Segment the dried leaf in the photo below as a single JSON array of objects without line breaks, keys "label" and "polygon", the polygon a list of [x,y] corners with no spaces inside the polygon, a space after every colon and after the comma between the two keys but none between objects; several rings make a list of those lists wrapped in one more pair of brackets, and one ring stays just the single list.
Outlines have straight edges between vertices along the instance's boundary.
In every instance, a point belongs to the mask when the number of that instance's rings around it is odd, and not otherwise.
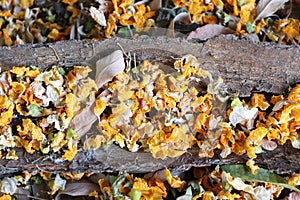
[{"label": "dried leaf", "polygon": [[15,193],[17,189],[17,182],[15,178],[5,177],[5,179],[4,177],[2,181],[1,179],[0,186],[0,191],[7,194],[11,194],[11,195]]},{"label": "dried leaf", "polygon": [[173,38],[175,37],[175,33],[174,29],[175,27],[175,23],[179,23],[187,25],[192,23],[191,17],[189,13],[183,12],[184,13],[180,13],[177,15],[175,17],[171,22],[168,28],[167,35],[169,37]]},{"label": "dried leaf", "polygon": [[106,83],[113,79],[112,78],[125,69],[125,64],[122,51],[121,50],[117,50],[105,57],[100,59],[96,62],[96,74],[95,81],[98,87],[99,88],[100,88]]},{"label": "dried leaf", "polygon": [[254,119],[256,118],[258,111],[258,109],[256,108],[251,108],[250,110],[245,107],[241,106],[235,106],[229,116],[229,120],[231,124],[235,126],[240,123],[241,124],[246,125],[248,129],[249,130],[253,128]]},{"label": "dried leaf", "polygon": [[263,138],[261,142],[262,142],[262,148],[269,151],[272,151],[277,148],[277,143],[273,141],[268,140]]},{"label": "dried leaf", "polygon": [[207,25],[200,27],[190,33],[187,38],[188,40],[191,39],[195,39],[206,40],[219,35],[224,34],[230,34],[235,32],[229,28],[226,27],[221,25],[215,24],[207,24]]},{"label": "dried leaf", "polygon": [[256,11],[257,15],[255,19],[255,23],[256,22],[262,19],[272,15],[285,4],[288,0],[260,0],[256,7]]},{"label": "dried leaf", "polygon": [[[112,80],[114,76],[115,76],[119,73],[124,70],[125,66],[125,64],[122,51],[118,50],[105,57],[100,59],[96,62],[96,71],[95,82],[98,88],[100,88],[106,83]],[[79,138],[80,138],[86,134],[91,128],[93,124],[97,119],[97,117],[94,112],[94,108],[95,104],[94,102],[93,104],[86,107],[79,113],[75,115],[70,124],[70,127],[77,133]]]},{"label": "dried leaf", "polygon": [[106,21],[105,16],[103,11],[92,6],[89,10],[93,19],[100,25],[102,26],[106,26],[107,22]]},{"label": "dried leaf", "polygon": [[162,0],[152,0],[149,4],[149,6],[152,11],[156,11],[160,9],[161,7],[162,9]]},{"label": "dried leaf", "polygon": [[88,106],[83,109],[82,110],[79,114],[75,115],[70,124],[70,126],[77,134],[79,138],[83,137],[91,128],[93,124],[97,119],[97,116],[95,115],[93,110],[94,104],[89,106]]},{"label": "dried leaf", "polygon": [[70,182],[66,184],[65,189],[59,192],[55,198],[55,200],[59,200],[63,199],[61,195],[67,195],[75,197],[78,196],[88,196],[89,193],[95,191],[99,191],[100,189],[98,185],[94,183],[88,182]]},{"label": "dried leaf", "polygon": [[67,181],[63,179],[58,175],[60,174],[56,174],[56,175],[55,179],[49,182],[48,185],[51,190],[50,194],[52,195],[56,193],[59,190],[64,190],[65,188],[66,182]]},{"label": "dried leaf", "polygon": [[172,188],[176,188],[180,191],[186,186],[186,182],[185,181],[181,181],[179,177],[173,177],[170,171],[168,170],[170,169],[165,168],[164,173],[164,175],[166,179]]}]

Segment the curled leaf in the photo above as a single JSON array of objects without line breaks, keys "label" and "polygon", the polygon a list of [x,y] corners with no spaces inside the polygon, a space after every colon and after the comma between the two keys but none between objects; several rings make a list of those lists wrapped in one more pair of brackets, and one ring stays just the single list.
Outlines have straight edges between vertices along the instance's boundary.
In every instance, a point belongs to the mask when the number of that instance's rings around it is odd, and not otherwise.
[{"label": "curled leaf", "polygon": [[229,119],[231,124],[235,126],[238,124],[246,125],[249,131],[253,126],[254,120],[256,118],[258,111],[258,109],[256,108],[251,108],[250,110],[242,106],[235,106],[230,114]]},{"label": "curled leaf", "polygon": [[287,2],[289,0],[260,0],[257,5],[256,7],[256,11],[257,15],[256,14],[255,23],[263,18],[267,18],[265,17],[271,16]]},{"label": "curled leaf", "polygon": [[11,195],[15,193],[17,189],[17,182],[15,178],[5,177],[5,179],[4,177],[2,181],[1,179],[0,186],[0,191],[7,194],[11,194]]},{"label": "curled leaf", "polygon": [[106,21],[105,16],[103,11],[92,6],[89,10],[93,19],[100,25],[102,26],[106,26],[107,22]]},{"label": "curled leaf", "polygon": [[181,181],[179,177],[173,177],[170,171],[168,171],[170,170],[166,168],[164,171],[164,175],[166,179],[172,188],[176,188],[180,191],[186,186],[186,182],[185,181]]},{"label": "curled leaf", "polygon": [[121,50],[117,50],[105,57],[100,59],[96,62],[96,75],[95,79],[96,85],[100,88],[106,83],[113,79],[112,78],[125,69],[125,64],[123,54]]}]

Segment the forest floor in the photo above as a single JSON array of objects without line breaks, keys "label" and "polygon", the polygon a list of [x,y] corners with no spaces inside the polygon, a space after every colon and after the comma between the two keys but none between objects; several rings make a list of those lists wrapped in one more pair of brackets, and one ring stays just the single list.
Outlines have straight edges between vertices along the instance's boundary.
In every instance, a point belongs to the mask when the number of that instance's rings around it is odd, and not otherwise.
[{"label": "forest floor", "polygon": [[[198,152],[204,157],[210,157],[215,147],[222,150],[221,156],[225,157],[231,153],[240,154],[247,153],[249,160],[246,165],[237,164],[199,168],[192,168],[187,171],[174,173],[164,169],[155,173],[133,174],[122,172],[112,174],[102,173],[51,173],[44,171],[27,171],[2,178],[0,186],[1,200],[18,199],[134,199],[291,199],[300,199],[300,174],[286,174],[281,176],[255,165],[255,154],[274,149],[278,145],[290,140],[294,148],[299,148],[300,99],[300,87],[297,86],[287,93],[268,96],[261,94],[253,94],[250,99],[232,98],[222,119],[213,114],[215,96],[222,100],[226,99],[217,87],[223,84],[221,80],[209,84],[205,90],[198,88],[187,89],[188,83],[205,76],[209,77],[204,70],[196,70],[199,65],[191,55],[175,61],[174,66],[179,72],[166,74],[152,63],[144,62],[130,70],[119,68],[117,78],[111,77],[111,82],[103,84],[88,78],[89,69],[84,67],[65,70],[61,67],[50,69],[46,72],[40,72],[33,66],[17,67],[5,72],[1,72],[1,119],[0,126],[3,131],[0,139],[2,159],[17,159],[13,147],[23,147],[28,152],[40,151],[45,154],[56,152],[61,152],[63,160],[72,160],[77,152],[77,140],[80,133],[70,128],[49,128],[51,123],[61,123],[55,118],[52,122],[39,120],[34,118],[63,110],[60,105],[55,105],[60,97],[69,98],[80,103],[73,103],[66,116],[72,118],[78,105],[89,104],[92,98],[96,103],[94,111],[101,121],[99,125],[104,134],[87,140],[84,148],[98,148],[105,143],[115,143],[133,152],[140,146],[146,149],[157,159],[180,156],[195,144],[208,151]],[[256,42],[270,42],[288,45],[298,45],[300,41],[300,2],[283,0],[195,0],[191,1],[181,0],[166,1],[158,0],[149,0],[136,1],[128,0],[96,1],[64,0],[60,1],[36,0],[22,0],[18,1],[2,0],[0,4],[0,46],[24,44],[50,43],[66,40],[101,40],[113,37],[136,38],[142,35],[176,37],[199,42],[223,34],[233,34],[243,37],[247,37]],[[145,127],[154,130],[159,130],[159,134],[146,138],[134,135],[129,139],[115,131],[122,126],[118,123],[125,124],[128,117],[137,129],[152,113],[154,106],[158,111],[152,117],[158,120],[164,119],[164,123]],[[195,135],[186,133],[187,125],[179,126],[175,114],[184,110],[194,116],[200,125],[194,128]],[[29,100],[19,99],[20,90],[33,92],[43,91],[38,98]],[[14,111],[24,116],[21,126],[11,125],[16,122],[9,117]],[[140,81],[134,81],[135,77],[148,82],[158,81],[156,87],[151,90],[149,85],[139,86]],[[148,96],[161,100],[155,104],[149,100],[141,103],[140,99]],[[130,80],[131,87],[128,91],[121,87],[125,80]],[[127,110],[121,99],[130,101],[131,111]],[[209,140],[218,140],[212,145],[205,139],[210,132]],[[65,94],[57,91],[73,91],[75,96]],[[188,98],[170,95],[181,92]],[[221,132],[212,132],[218,126],[222,126]],[[123,57],[117,64],[125,66]],[[25,85],[36,85],[32,91]],[[165,149],[160,141],[169,145]],[[118,102],[122,107],[112,107]],[[183,106],[187,101],[191,108]],[[29,133],[27,129],[37,130]],[[101,97],[94,100],[96,94]],[[53,88],[56,83],[60,88]],[[45,83],[38,86],[39,81]],[[157,76],[156,71],[162,72]],[[129,127],[122,127],[124,131]],[[142,111],[138,112],[139,105]],[[167,86],[167,81],[172,87]],[[132,93],[133,87],[136,92]]]}]

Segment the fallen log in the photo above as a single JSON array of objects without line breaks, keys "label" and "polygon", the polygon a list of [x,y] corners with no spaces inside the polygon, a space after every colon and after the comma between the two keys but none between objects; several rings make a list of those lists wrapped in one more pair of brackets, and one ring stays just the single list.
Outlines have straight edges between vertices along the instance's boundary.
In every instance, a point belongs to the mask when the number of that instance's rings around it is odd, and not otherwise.
[{"label": "fallen log", "polygon": [[[249,97],[253,91],[275,94],[281,94],[287,92],[290,86],[296,84],[300,79],[299,65],[300,61],[300,46],[289,46],[265,43],[256,43],[244,38],[229,35],[217,37],[202,43],[190,42],[180,39],[172,39],[164,37],[153,38],[143,37],[133,40],[118,38],[114,38],[101,41],[64,41],[51,44],[20,45],[0,48],[0,67],[4,70],[13,66],[32,65],[38,66],[42,69],[55,65],[67,66],[82,65],[88,65],[93,69],[97,60],[122,47],[126,52],[135,53],[139,60],[149,59],[153,62],[157,62],[169,65],[178,57],[188,54],[192,54],[197,57],[202,68],[210,72],[215,78],[219,76],[223,78],[229,93],[236,93],[242,97]],[[0,174],[3,176],[25,170],[58,172],[62,171],[83,172],[115,172],[124,171],[136,173],[154,172],[166,167],[176,170],[186,170],[192,167],[197,167],[235,163],[245,163],[248,159],[246,155],[241,156],[231,155],[224,159],[219,156],[219,152],[215,151],[215,156],[211,158],[199,158],[197,147],[193,148],[179,158],[155,159],[148,152],[130,152],[115,145],[111,145],[108,149],[89,150],[85,151],[80,149],[72,162],[68,162],[61,159],[61,155],[55,154],[44,155],[40,153],[28,154],[22,149],[18,149],[16,153],[18,160],[0,160]],[[282,146],[278,146],[275,150],[259,154],[255,161],[258,165],[279,173],[300,173],[298,162],[300,158],[300,152],[288,143]]]}]

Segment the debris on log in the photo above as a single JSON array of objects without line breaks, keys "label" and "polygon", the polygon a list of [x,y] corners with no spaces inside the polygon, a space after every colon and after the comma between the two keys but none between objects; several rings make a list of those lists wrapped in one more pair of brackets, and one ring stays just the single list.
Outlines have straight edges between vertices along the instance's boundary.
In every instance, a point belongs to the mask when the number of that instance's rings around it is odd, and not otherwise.
[{"label": "debris on log", "polygon": [[[299,64],[300,60],[300,46],[287,46],[283,45],[252,42],[246,38],[240,38],[230,35],[216,37],[205,42],[200,43],[162,37],[153,38],[149,37],[142,37],[135,39],[112,38],[101,41],[63,41],[51,44],[20,45],[9,47],[0,47],[0,66],[2,70],[9,69],[13,66],[34,65],[44,69],[50,66],[58,65],[67,67],[77,65],[87,65],[95,69],[96,61],[122,47],[126,52],[135,53],[139,60],[148,59],[152,61],[169,65],[178,57],[188,54],[196,56],[202,68],[210,72],[214,78],[222,77],[227,87],[228,92],[237,94],[241,97],[249,97],[253,91],[274,94],[282,94],[288,91],[289,87],[299,82],[300,78]],[[89,150],[85,151],[81,149],[71,162],[62,160],[60,155],[54,154],[44,155],[40,153],[28,154],[22,149],[18,149],[16,153],[19,158],[18,160],[0,160],[0,170],[1,176],[18,172],[26,169],[30,171],[40,170],[54,172],[68,171],[77,172],[114,172],[125,171],[135,173],[155,172],[166,167],[175,170],[186,170],[192,167],[197,167],[235,163],[245,163],[248,159],[246,155],[240,156],[231,154],[226,159],[220,158],[218,150],[213,158],[199,158],[197,147],[193,148],[179,158],[155,159],[147,152],[130,152],[115,145],[112,145],[106,149]],[[268,151],[258,155],[254,162],[260,166],[281,174],[286,173],[300,173],[300,168],[298,162],[300,158],[300,151],[293,148],[290,143],[286,143],[272,151]]]}]

